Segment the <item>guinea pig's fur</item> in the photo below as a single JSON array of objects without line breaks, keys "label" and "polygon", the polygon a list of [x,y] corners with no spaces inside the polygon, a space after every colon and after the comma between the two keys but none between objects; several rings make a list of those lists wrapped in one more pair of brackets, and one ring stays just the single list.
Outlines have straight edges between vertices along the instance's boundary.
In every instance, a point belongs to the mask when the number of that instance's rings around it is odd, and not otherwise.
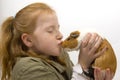
[{"label": "guinea pig's fur", "polygon": [[[108,41],[107,39],[103,38],[103,41],[100,46],[97,50],[96,53],[101,50],[106,46],[107,46],[107,50],[103,53],[104,54],[94,60],[92,64],[91,62],[91,66],[94,70],[94,67],[98,67],[103,70],[108,69],[106,68],[110,68],[110,71],[114,74],[115,74],[117,62],[116,63],[116,58],[115,54],[111,45]],[[74,51],[79,50],[80,45],[81,43],[81,41],[85,35],[86,34],[83,34],[79,31],[74,31],[72,32],[71,32],[69,36],[62,42],[62,47],[67,51]],[[93,72],[92,75],[94,74]]]}]

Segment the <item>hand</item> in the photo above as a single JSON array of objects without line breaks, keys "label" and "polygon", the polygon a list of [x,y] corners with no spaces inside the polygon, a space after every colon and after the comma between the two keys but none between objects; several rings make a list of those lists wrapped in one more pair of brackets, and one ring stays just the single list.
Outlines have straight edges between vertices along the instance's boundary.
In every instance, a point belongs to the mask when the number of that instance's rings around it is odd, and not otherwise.
[{"label": "hand", "polygon": [[110,69],[108,69],[104,71],[101,70],[97,68],[95,68],[94,72],[94,76],[95,80],[112,80],[113,76],[111,72],[110,73]]},{"label": "hand", "polygon": [[102,38],[96,33],[91,33],[93,34],[89,33],[83,38],[83,39],[80,46],[80,51],[79,55],[78,62],[81,66],[82,68],[86,70],[87,69],[89,68],[93,60],[98,57],[103,53],[105,53],[103,52],[107,49],[105,48],[104,48],[100,51],[96,53],[96,51],[100,45],[102,41]]}]

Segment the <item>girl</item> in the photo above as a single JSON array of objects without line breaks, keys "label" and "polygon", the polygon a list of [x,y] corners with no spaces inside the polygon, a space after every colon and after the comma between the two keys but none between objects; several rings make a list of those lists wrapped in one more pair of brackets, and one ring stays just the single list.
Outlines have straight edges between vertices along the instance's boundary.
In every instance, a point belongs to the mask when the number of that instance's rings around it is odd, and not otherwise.
[{"label": "girl", "polygon": [[[57,17],[55,11],[52,9],[47,5],[43,3],[34,3],[25,7],[18,12],[15,17],[9,17],[3,24],[1,28],[1,44],[0,49],[1,47],[0,53],[2,69],[2,76],[1,80],[76,80],[74,79],[82,80],[89,79],[88,77],[83,74],[80,68],[82,68],[85,72],[89,68],[90,64],[94,59],[102,54],[105,50],[106,49],[104,49],[97,54],[96,55],[95,51],[99,46],[102,40],[100,36],[96,34],[92,35],[89,32],[86,36],[83,41],[80,48],[81,53],[78,60],[78,64],[81,64],[73,67],[73,65],[69,58],[68,54],[61,48],[62,39],[62,35],[59,30],[59,25]],[[104,77],[99,69],[95,69],[95,80],[111,80],[111,76],[110,71],[106,71],[108,75]],[[100,76],[97,75],[102,75]]]}]

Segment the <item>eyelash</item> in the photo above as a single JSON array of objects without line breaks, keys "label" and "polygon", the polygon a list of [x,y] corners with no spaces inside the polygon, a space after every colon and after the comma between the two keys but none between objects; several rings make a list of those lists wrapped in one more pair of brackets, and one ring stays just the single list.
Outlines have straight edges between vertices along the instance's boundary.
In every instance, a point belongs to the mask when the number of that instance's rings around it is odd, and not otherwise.
[{"label": "eyelash", "polygon": [[58,32],[59,31],[59,27],[58,29],[50,28],[48,31],[48,33]]},{"label": "eyelash", "polygon": [[54,31],[52,30],[48,30],[49,33],[52,33]]}]

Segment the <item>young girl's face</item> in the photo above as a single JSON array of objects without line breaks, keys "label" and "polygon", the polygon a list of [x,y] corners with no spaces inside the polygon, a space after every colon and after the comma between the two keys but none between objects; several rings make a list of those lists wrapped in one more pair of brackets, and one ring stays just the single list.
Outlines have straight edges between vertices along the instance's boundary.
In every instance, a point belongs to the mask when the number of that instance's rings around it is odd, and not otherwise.
[{"label": "young girl's face", "polygon": [[59,56],[60,52],[60,48],[61,48],[60,46],[62,41],[61,38],[62,40],[62,35],[59,30],[59,26],[57,18],[55,14],[49,14],[47,15],[39,16],[37,20],[36,27],[35,31],[33,32],[32,39],[32,46],[33,44],[32,48],[34,51],[40,54],[43,54],[48,56],[52,55],[53,56]]}]

